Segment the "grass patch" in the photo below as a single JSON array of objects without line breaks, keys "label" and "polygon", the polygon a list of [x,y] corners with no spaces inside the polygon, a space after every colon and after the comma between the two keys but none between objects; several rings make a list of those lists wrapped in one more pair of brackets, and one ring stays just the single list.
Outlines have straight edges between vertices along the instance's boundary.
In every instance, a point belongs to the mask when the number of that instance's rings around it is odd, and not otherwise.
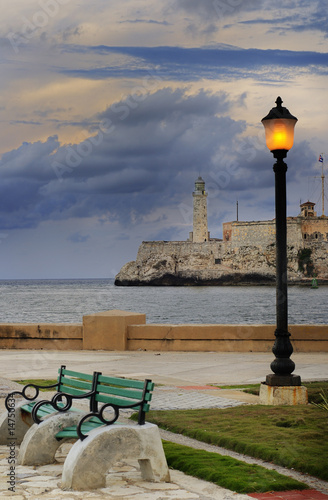
[{"label": "grass patch", "polygon": [[199,450],[165,441],[164,440],[163,445],[168,464],[172,468],[177,469],[187,474],[216,484],[227,489],[240,493],[264,492],[271,491],[301,490],[309,487],[302,483],[280,474],[275,471],[268,470],[261,466],[248,464],[230,457],[223,456],[215,453]]},{"label": "grass patch", "polygon": [[[52,385],[57,383],[57,379],[53,380],[37,379],[28,379],[24,380],[16,380],[14,381],[22,385],[34,384],[40,386],[47,386]],[[40,391],[55,391],[56,389],[57,388],[53,388],[49,389],[40,389]]]},{"label": "grass patch", "polygon": [[244,385],[225,385],[215,386],[213,387],[217,387],[221,389],[234,389],[247,391],[249,389],[259,390],[260,385],[258,384],[246,384],[248,385],[242,384]]},{"label": "grass patch", "polygon": [[289,468],[293,468],[301,472],[310,474],[324,480],[328,480],[328,414],[313,406],[263,406],[251,405],[222,409],[151,411],[146,419],[165,429],[188,436],[201,441],[223,447],[241,453],[268,461]]}]

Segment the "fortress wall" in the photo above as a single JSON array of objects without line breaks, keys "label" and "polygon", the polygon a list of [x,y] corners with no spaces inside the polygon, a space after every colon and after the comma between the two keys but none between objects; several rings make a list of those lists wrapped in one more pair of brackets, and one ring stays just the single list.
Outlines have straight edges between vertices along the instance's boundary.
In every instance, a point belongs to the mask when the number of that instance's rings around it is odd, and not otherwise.
[{"label": "fortress wall", "polygon": [[[262,221],[242,222],[236,221],[223,224],[223,231],[224,241],[230,241],[233,246],[244,246],[242,247],[253,246],[266,247],[275,243],[275,220],[270,221]],[[300,219],[294,218],[287,219],[287,234],[288,244],[291,246],[303,246],[301,224]]]},{"label": "fortress wall", "polygon": [[275,242],[275,225],[274,221],[254,221],[250,222],[232,222],[231,231],[231,244],[238,246],[258,246],[265,247]]},{"label": "fortress wall", "polygon": [[144,242],[140,245],[136,261],[136,265],[142,265],[142,263],[151,260],[157,260],[162,261],[165,259],[175,260],[177,265],[187,263],[189,262],[189,267],[192,261],[196,264],[198,259],[198,263],[201,267],[214,265],[216,259],[221,258],[222,254],[222,242],[214,241],[195,243],[189,241],[173,242],[159,241],[157,242]]},{"label": "fortress wall", "polygon": [[302,248],[303,244],[302,232],[301,227],[301,220],[298,218],[292,218],[287,220],[287,243],[289,246],[293,246],[298,248]]},{"label": "fortress wall", "polygon": [[315,240],[324,241],[322,240],[328,241],[328,218],[309,218],[301,220],[301,230],[303,237],[304,242],[306,242],[306,239],[304,239],[304,235],[306,234],[309,240]]}]

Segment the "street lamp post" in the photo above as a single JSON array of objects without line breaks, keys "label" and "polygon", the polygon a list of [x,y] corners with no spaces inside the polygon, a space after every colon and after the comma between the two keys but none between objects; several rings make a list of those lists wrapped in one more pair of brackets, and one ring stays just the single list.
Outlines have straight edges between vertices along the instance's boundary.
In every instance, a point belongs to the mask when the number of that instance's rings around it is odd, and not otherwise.
[{"label": "street lamp post", "polygon": [[279,96],[276,101],[276,106],[262,120],[265,129],[266,141],[267,146],[276,160],[273,169],[275,173],[275,204],[276,226],[276,326],[275,335],[276,339],[272,351],[276,358],[270,366],[273,373],[266,376],[266,385],[271,386],[301,386],[301,376],[291,374],[295,368],[295,364],[290,358],[293,350],[288,329],[288,305],[287,282],[287,233],[286,210],[286,180],[287,164],[283,161],[293,144],[294,136],[294,128],[298,118],[291,115],[288,109],[282,106],[282,100]]}]

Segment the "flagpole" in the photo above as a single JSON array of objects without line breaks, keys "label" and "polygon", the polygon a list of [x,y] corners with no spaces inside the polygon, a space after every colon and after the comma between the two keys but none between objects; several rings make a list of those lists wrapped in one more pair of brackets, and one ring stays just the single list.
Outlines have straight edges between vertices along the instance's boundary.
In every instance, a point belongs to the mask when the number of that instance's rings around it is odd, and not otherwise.
[{"label": "flagpole", "polygon": [[323,154],[320,154],[319,156],[319,160],[318,160],[322,165],[322,172],[321,176],[322,184],[322,216],[324,216],[324,178],[325,180],[324,171],[324,161]]},{"label": "flagpole", "polygon": [[324,216],[324,179],[325,179],[323,167],[323,161],[322,163],[322,173],[321,177],[322,181],[322,216]]}]

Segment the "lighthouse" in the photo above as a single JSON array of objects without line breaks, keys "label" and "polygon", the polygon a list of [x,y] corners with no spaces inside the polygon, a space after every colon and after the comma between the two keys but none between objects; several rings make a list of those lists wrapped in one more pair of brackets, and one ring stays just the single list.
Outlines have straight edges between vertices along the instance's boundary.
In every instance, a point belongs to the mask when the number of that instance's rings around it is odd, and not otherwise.
[{"label": "lighthouse", "polygon": [[205,242],[209,240],[208,226],[207,221],[207,194],[205,191],[205,182],[200,175],[195,182],[195,189],[193,193],[193,225],[192,242],[196,243],[200,243]]}]

